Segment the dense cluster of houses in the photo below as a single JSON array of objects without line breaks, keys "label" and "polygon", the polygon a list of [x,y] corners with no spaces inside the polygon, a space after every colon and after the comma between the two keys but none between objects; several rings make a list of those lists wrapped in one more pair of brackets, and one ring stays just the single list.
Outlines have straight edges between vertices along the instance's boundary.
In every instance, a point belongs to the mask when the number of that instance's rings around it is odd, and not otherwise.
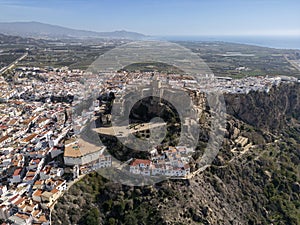
[{"label": "dense cluster of houses", "polygon": [[194,150],[192,148],[188,148],[184,146],[178,146],[176,147],[170,147],[166,150],[164,150],[159,154],[156,149],[151,152],[151,158],[147,160],[143,159],[134,159],[130,164],[130,172],[134,174],[140,174],[150,176],[157,176],[180,177],[184,177],[190,174],[190,165],[189,165],[191,154]]},{"label": "dense cluster of houses", "polygon": [[[72,110],[77,101],[81,101],[86,93],[81,90],[87,91],[95,89],[102,89],[117,94],[122,94],[125,88],[134,87],[142,82],[150,84],[153,73],[116,73],[99,87],[101,80],[98,76],[94,77],[79,70],[69,70],[65,68],[60,69],[16,68],[12,83],[6,82],[4,78],[0,76],[0,219],[8,224],[21,225],[34,224],[49,225],[49,212],[57,200],[67,188],[68,179],[76,178],[81,174],[86,174],[93,170],[112,166],[112,157],[105,154],[105,147],[98,147],[82,140],[74,139],[76,132],[75,126],[80,130],[86,121],[94,115],[93,109],[85,111],[78,115],[72,114]],[[184,177],[190,174],[190,156],[193,150],[182,145],[160,151],[152,150],[150,159],[133,159],[129,166],[130,173],[150,176]],[[195,82],[184,76],[156,74],[158,81],[165,81],[171,86],[178,86],[192,91],[196,90]],[[214,84],[217,89],[222,85],[224,90],[231,90],[236,81],[221,80],[219,86]],[[259,79],[262,87],[266,84],[276,84],[284,79],[267,78]],[[242,138],[236,141],[242,146],[246,145],[248,140]],[[244,82],[249,83],[248,87],[252,87],[253,77]],[[83,86],[81,81],[87,76],[91,76]],[[74,93],[82,93],[74,99]],[[116,100],[116,104],[125,104]]]},{"label": "dense cluster of houses", "polygon": [[68,152],[68,143],[74,134],[70,100],[73,93],[82,88],[80,80],[84,74],[82,71],[71,71],[63,69],[39,70],[35,68],[16,69],[13,84],[7,83],[1,76],[0,83],[0,135],[0,221],[7,221],[3,224],[25,225],[34,224],[49,225],[49,214],[56,201],[63,193],[67,189],[68,181],[92,170],[111,166],[111,157],[103,154],[103,149],[92,149],[92,151],[77,144],[71,144],[72,149]]},{"label": "dense cluster of houses", "polygon": [[297,78],[294,77],[282,76],[271,77],[265,76],[250,77],[252,76],[241,79],[234,79],[227,77],[217,77],[216,81],[211,83],[207,85],[205,85],[205,89],[206,88],[212,89],[220,91],[224,93],[248,93],[251,91],[256,91],[269,92],[272,87],[278,85],[283,82],[299,82]]}]

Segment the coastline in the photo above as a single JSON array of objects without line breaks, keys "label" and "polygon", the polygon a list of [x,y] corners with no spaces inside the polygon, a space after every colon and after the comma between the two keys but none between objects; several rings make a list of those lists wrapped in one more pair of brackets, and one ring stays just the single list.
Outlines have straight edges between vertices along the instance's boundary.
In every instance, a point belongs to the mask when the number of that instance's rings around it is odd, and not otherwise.
[{"label": "coastline", "polygon": [[168,41],[185,41],[198,42],[196,41],[203,42],[223,42],[234,43],[239,44],[252,45],[260,47],[264,47],[280,49],[291,49],[300,50],[300,37],[298,36],[245,36],[247,35],[241,36],[236,36],[232,35],[224,36],[213,36],[215,35],[209,36],[208,35],[202,36],[184,36],[177,35],[173,36],[160,36],[156,37],[156,38]]}]

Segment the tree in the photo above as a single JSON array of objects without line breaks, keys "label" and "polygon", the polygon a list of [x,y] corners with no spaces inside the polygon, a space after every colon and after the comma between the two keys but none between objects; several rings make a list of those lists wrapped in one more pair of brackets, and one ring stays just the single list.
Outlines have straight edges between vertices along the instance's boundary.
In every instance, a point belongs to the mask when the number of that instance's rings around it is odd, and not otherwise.
[{"label": "tree", "polygon": [[87,214],[81,219],[81,223],[79,224],[88,225],[99,225],[100,223],[100,214],[97,208],[91,208],[93,209],[89,210]]},{"label": "tree", "polygon": [[138,222],[135,216],[131,213],[129,215],[128,213],[125,217],[124,222],[126,225],[135,225],[139,224],[136,222]]}]

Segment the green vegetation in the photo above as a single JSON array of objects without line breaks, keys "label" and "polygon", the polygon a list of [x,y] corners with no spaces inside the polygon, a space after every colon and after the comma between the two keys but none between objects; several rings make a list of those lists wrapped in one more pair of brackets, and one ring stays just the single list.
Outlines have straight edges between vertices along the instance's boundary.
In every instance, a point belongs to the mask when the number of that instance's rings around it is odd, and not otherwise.
[{"label": "green vegetation", "polygon": [[85,225],[99,225],[100,223],[100,214],[97,208],[93,208],[89,210],[88,213],[87,213],[83,216],[79,222],[80,224]]},{"label": "green vegetation", "polygon": [[[300,77],[300,72],[286,59],[293,60],[299,60],[300,50],[286,50],[231,43],[219,42],[177,42],[190,49],[206,62],[216,76],[229,76],[235,78],[241,78],[247,76],[283,75]],[[18,65],[41,67],[51,66],[56,67],[68,66],[72,69],[85,69],[102,54],[121,44],[119,40],[111,41],[109,45],[105,44],[103,40],[99,39],[78,42],[80,41],[60,40],[56,41],[46,40],[40,40],[0,35],[0,42],[6,44],[1,44],[2,51],[1,55],[0,66],[4,66],[10,63],[25,52],[28,47],[29,55]],[[140,62],[125,67],[124,70],[131,71],[141,71],[143,72],[156,71],[167,73],[182,73],[181,69],[159,62]],[[242,67],[246,69],[237,69]]]},{"label": "green vegetation", "polygon": [[158,72],[171,74],[173,73],[177,74],[181,74],[184,73],[183,71],[176,67],[164,63],[158,62],[147,62],[143,63],[134,63],[129,65],[122,69],[125,71],[132,72],[154,72],[154,71]]},{"label": "green vegetation", "polygon": [[[235,106],[234,111],[226,110],[230,115],[226,137],[218,155],[210,168],[190,180],[169,180],[147,187],[130,187],[108,181],[97,173],[91,173],[71,187],[69,191],[60,198],[53,211],[53,224],[79,224],[84,225],[107,224],[111,225],[124,224],[132,225],[139,224],[233,224],[271,224],[278,225],[285,224],[289,225],[300,224],[300,132],[299,115],[300,109],[298,104],[299,94],[299,86],[283,85],[280,89],[276,88],[267,93],[256,93],[252,92],[247,95],[239,96],[239,104]],[[281,50],[245,45],[217,42],[213,43],[197,42],[180,42],[202,58],[217,76],[229,76],[235,78],[240,78],[245,76],[276,75],[284,75],[300,77],[299,72],[285,59],[299,60],[299,51],[293,50]],[[19,65],[65,67],[86,69],[98,56],[121,43],[117,42],[107,46],[102,45],[99,41],[88,43],[72,43],[68,41],[52,41],[28,39],[0,35],[0,40],[6,44],[2,45],[1,66],[7,65],[29,48],[29,56]],[[137,157],[142,158],[148,158],[147,152],[135,152],[125,147],[114,138],[101,137],[102,142],[109,146],[110,153],[122,161]],[[241,135],[247,137],[255,146],[243,155],[235,159],[235,154],[230,149],[236,135],[233,128],[237,128]],[[143,71],[182,72],[177,69],[162,63],[140,63],[130,65],[124,69],[131,71],[139,70]],[[196,161],[203,153],[208,139],[207,130],[203,128],[196,152],[193,157]],[[167,108],[161,111],[161,115],[170,120],[170,125],[178,122],[175,114]],[[154,114],[143,107],[140,114],[148,117]],[[227,104],[232,105],[237,96],[226,96]],[[176,140],[176,134],[169,132],[165,141]],[[131,117],[133,124],[142,118]],[[178,132],[176,127],[169,126],[169,130]],[[13,77],[8,73],[5,79],[9,80]],[[239,66],[246,68],[238,70]]]},{"label": "green vegetation", "polygon": [[125,224],[132,225],[139,224],[138,221],[148,222],[149,225],[151,221],[158,221],[160,216],[160,215],[157,209],[148,209],[147,202],[143,202],[143,198],[152,194],[149,188],[145,190],[138,188],[123,187],[118,184],[114,184],[106,180],[96,173],[88,174],[85,179],[79,182],[71,188],[69,194],[63,196],[56,205],[53,214],[53,218],[54,224],[59,224],[58,221],[70,221],[66,224],[71,224],[78,223],[82,225],[115,224]]},{"label": "green vegetation", "polygon": [[[294,145],[289,145],[289,148],[284,142],[274,148],[267,149],[268,155],[263,157],[263,159],[267,165],[263,165],[261,169],[264,171],[272,171],[272,175],[271,179],[267,181],[264,190],[264,194],[269,200],[265,208],[270,212],[268,218],[275,224],[300,224],[300,219],[299,215],[300,209],[300,203],[299,194],[300,188],[299,181],[300,183],[299,170],[300,168],[299,163],[292,162],[291,157],[295,157],[296,150]],[[277,161],[278,157],[282,160]]]},{"label": "green vegetation", "polygon": [[[88,218],[95,217],[100,224],[210,224],[230,224],[236,222],[241,224],[284,225],[291,225],[300,224],[300,151],[299,104],[287,104],[287,102],[294,103],[299,99],[299,85],[288,84],[272,90],[268,93],[254,93],[240,96],[239,108],[229,116],[227,122],[224,142],[212,166],[200,174],[189,180],[170,180],[144,187],[131,187],[114,183],[105,179],[96,173],[90,174],[71,188],[59,201],[53,213],[55,224],[72,224],[76,223],[87,224],[82,221],[88,221],[92,224],[94,220]],[[240,135],[249,138],[249,141],[255,145],[239,156],[242,147],[237,147],[235,152],[231,151],[233,142]],[[206,129],[202,129],[197,151],[193,157],[195,160],[202,155],[207,141]],[[132,157],[121,144],[115,140],[109,139],[110,143],[116,154],[122,153],[124,158],[128,154]],[[232,105],[236,96],[225,96],[228,105]],[[258,112],[260,116],[255,116]]]},{"label": "green vegetation", "polygon": [[40,39],[24,38],[12,36],[8,36],[0,34],[1,54],[0,67],[8,65],[23,54],[28,51],[29,55],[17,65],[20,66],[47,67],[60,67],[67,66],[72,69],[86,69],[102,54],[108,51],[121,43],[117,40],[113,41],[108,45],[104,44],[105,40],[98,39],[86,41],[82,40],[73,41],[69,40],[61,40],[57,41]]},{"label": "green vegetation", "polygon": [[[240,44],[221,42],[177,42],[183,45],[199,55],[208,65],[216,76],[228,76],[234,78],[242,78],[248,76],[263,76],[267,75],[271,76],[282,75],[300,77],[300,71],[295,68],[286,60],[285,56],[291,59],[298,59],[300,51],[298,50],[292,50],[276,49]],[[245,69],[238,70],[239,67],[244,67]]]},{"label": "green vegetation", "polygon": [[[280,141],[267,144],[261,144],[251,150],[248,154],[229,163],[233,156],[224,149],[220,151],[218,158],[224,161],[216,160],[213,166],[202,174],[189,181],[166,181],[146,187],[129,187],[106,180],[97,173],[90,174],[71,188],[69,192],[60,199],[53,213],[55,224],[60,224],[59,221],[68,221],[72,224],[79,220],[78,224],[94,224],[96,220],[101,224],[167,224],[166,221],[173,221],[172,224],[222,224],[227,224],[230,219],[226,216],[231,214],[237,216],[236,220],[244,224],[271,224],[278,225],[285,224],[289,225],[300,224],[299,218],[300,206],[300,165],[299,144],[290,134],[291,132],[299,136],[300,132],[294,129],[286,129]],[[240,122],[239,128],[243,134],[255,132],[253,127]],[[221,204],[228,204],[223,211],[224,220],[220,220],[221,214],[219,215]],[[213,216],[210,212],[218,213]],[[255,138],[255,134],[249,138]],[[214,201],[207,201],[214,198]],[[215,201],[220,203],[216,205]]]}]

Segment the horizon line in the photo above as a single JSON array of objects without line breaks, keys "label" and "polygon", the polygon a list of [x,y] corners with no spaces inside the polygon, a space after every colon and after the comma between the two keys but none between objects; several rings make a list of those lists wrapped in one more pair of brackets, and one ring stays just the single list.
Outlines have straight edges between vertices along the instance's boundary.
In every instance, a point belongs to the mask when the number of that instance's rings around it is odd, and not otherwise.
[{"label": "horizon line", "polygon": [[239,36],[256,37],[276,37],[274,36],[281,37],[300,37],[300,29],[299,31],[291,30],[285,30],[287,31],[282,30],[282,32],[274,31],[273,29],[270,34],[266,33],[258,33],[260,32],[248,33],[250,31],[247,31],[247,33],[237,33],[233,34],[229,33],[220,34],[222,33],[216,34],[211,34],[213,33],[207,34],[146,34],[139,31],[135,31],[122,28],[114,29],[110,29],[110,31],[99,30],[89,29],[70,27],[68,26],[57,24],[53,24],[51,23],[32,20],[20,20],[18,21],[0,21],[0,23],[39,23],[47,25],[57,26],[69,29],[80,30],[80,31],[99,32],[109,32],[122,31],[139,33],[147,36],[158,37],[166,37],[164,38],[173,37],[222,37],[220,36],[227,37],[235,37]]}]

